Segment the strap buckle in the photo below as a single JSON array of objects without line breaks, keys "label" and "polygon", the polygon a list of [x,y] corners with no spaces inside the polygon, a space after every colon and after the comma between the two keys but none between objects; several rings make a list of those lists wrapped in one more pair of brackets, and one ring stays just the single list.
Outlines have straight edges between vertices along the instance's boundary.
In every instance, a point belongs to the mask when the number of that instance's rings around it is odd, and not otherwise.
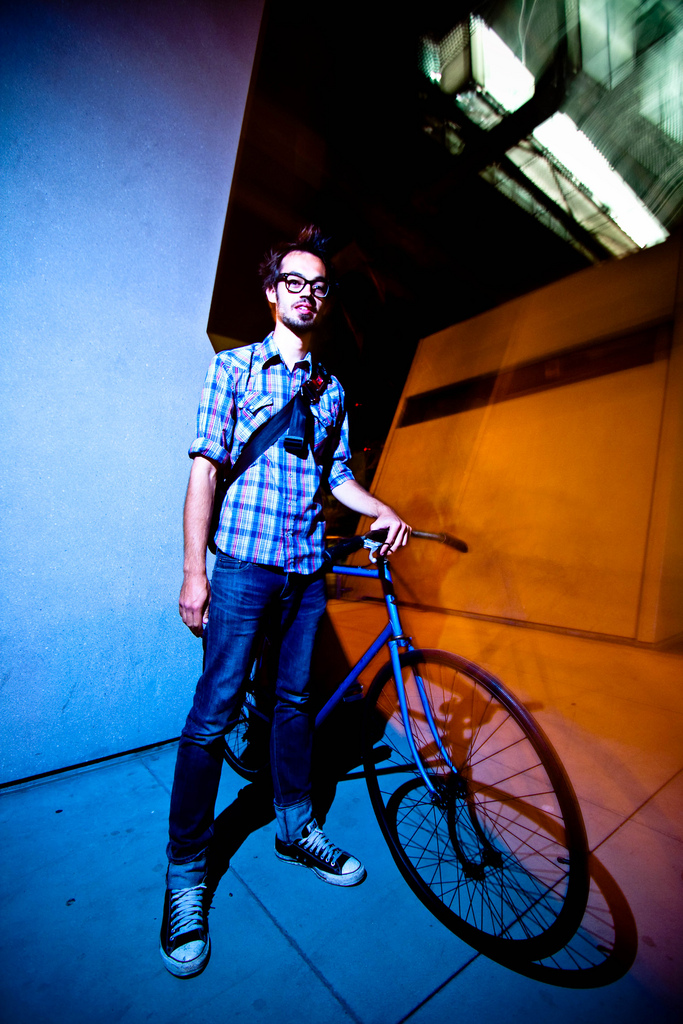
[{"label": "strap buckle", "polygon": [[310,376],[301,386],[293,405],[290,423],[283,441],[284,448],[291,454],[306,459],[308,452],[308,442],[309,426],[308,422],[310,406],[318,403],[330,380],[330,375],[319,362]]},{"label": "strap buckle", "polygon": [[301,385],[300,392],[302,398],[306,401],[309,406],[317,404],[325,390],[330,380],[330,374],[319,362],[310,377]]}]

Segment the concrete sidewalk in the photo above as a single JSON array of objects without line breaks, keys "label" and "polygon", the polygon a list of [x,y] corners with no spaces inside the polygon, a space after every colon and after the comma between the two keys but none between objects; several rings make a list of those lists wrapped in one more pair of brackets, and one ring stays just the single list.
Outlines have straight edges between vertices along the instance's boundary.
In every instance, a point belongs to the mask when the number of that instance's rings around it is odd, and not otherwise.
[{"label": "concrete sidewalk", "polygon": [[[445,1024],[454,1020],[525,1022],[529,1019],[605,1024],[679,1021],[683,1000],[680,966],[683,771],[680,657],[561,637],[549,645],[546,634],[460,620],[446,623],[415,612],[410,623],[424,645],[456,647],[477,661],[507,661],[507,680],[514,663],[525,666],[512,681],[530,704],[559,749],[581,798],[594,855],[591,898],[582,930],[554,959],[517,973],[478,955],[430,916],[403,881],[380,834],[360,770],[339,782],[325,828],[331,838],[362,858],[369,872],[365,884],[348,890],[326,885],[307,871],[278,861],[273,854],[274,828],[256,790],[225,769],[217,809],[228,809],[220,820],[233,840],[229,866],[217,889],[210,917],[213,956],[203,975],[183,982],[164,971],[157,949],[163,898],[167,814],[175,753],[174,744],[5,790],[1,793],[3,931],[2,1020],[27,1024],[143,1024],[210,1024],[229,1021],[328,1024],[352,1021],[362,1024]],[[332,604],[332,613],[346,647],[356,647],[373,628],[373,608]],[[614,694],[606,664],[620,677],[621,695]],[[525,683],[526,673],[540,681],[534,694]]]}]

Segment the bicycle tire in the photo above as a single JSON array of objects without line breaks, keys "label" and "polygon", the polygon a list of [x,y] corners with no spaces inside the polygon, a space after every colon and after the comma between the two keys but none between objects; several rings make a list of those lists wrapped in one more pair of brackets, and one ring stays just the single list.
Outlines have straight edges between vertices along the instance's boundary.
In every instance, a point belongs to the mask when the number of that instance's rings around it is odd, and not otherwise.
[{"label": "bicycle tire", "polygon": [[268,697],[266,687],[262,677],[262,655],[261,651],[252,661],[243,689],[242,697],[234,718],[230,721],[224,739],[223,758],[245,780],[252,781],[270,765],[269,742],[271,722],[270,718],[272,699]]},{"label": "bicycle tire", "polygon": [[[398,868],[417,897],[448,928],[480,952],[503,964],[539,959],[563,948],[581,923],[588,899],[589,881],[586,832],[575,793],[554,749],[534,719],[498,679],[467,660],[441,650],[416,650],[400,655],[413,738],[437,794],[433,798],[410,754],[390,663],[380,670],[369,688],[365,715],[364,766],[373,809]],[[440,739],[458,773],[453,772],[433,736],[417,693],[415,678],[420,674]]]}]

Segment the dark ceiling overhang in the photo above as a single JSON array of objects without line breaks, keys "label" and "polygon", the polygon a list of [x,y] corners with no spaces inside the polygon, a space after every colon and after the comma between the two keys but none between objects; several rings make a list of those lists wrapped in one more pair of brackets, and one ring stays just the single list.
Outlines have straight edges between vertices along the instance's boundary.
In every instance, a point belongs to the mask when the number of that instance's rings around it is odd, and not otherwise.
[{"label": "dark ceiling overhang", "polygon": [[[487,132],[456,113],[450,98],[430,87],[418,70],[418,41],[427,33],[437,37],[473,12],[490,19],[506,5],[499,3],[420,3],[419,9],[399,12],[394,5],[349,2],[322,5],[303,0],[294,7],[280,0],[268,2],[234,178],[209,321],[209,333],[217,349],[259,340],[271,329],[270,313],[261,292],[256,269],[264,251],[277,240],[293,237],[304,223],[317,222],[330,234],[341,284],[341,300],[329,326],[325,357],[351,392],[361,440],[384,436],[419,338],[611,256],[604,246],[526,179],[525,188],[567,231],[564,239],[507,198],[482,177],[482,170],[492,166],[514,183],[522,174],[506,152],[560,107],[578,73],[575,35],[564,35],[537,74],[534,97]],[[424,126],[456,118],[463,149],[455,158],[435,131]]]}]

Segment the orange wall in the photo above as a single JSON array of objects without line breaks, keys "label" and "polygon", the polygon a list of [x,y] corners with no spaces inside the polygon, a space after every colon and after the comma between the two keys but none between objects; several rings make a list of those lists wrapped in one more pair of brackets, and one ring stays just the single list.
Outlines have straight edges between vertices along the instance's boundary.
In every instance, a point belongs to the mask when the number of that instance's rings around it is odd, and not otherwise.
[{"label": "orange wall", "polygon": [[[453,532],[468,541],[471,551],[465,557],[436,545],[416,541],[395,560],[399,597],[422,605],[649,642],[660,641],[683,631],[683,468],[682,464],[683,318],[681,314],[681,239],[677,238],[635,256],[592,268],[421,341],[373,487],[418,529]],[[492,372],[499,375],[487,404],[405,426],[399,425],[409,397]],[[501,400],[505,379],[499,372],[542,360],[550,386],[555,365],[546,357],[586,349],[589,368],[583,379],[546,387]],[[655,356],[648,361],[592,377],[589,360],[600,357],[601,344],[645,330],[655,342]],[[364,591],[355,583],[355,597]]]}]

